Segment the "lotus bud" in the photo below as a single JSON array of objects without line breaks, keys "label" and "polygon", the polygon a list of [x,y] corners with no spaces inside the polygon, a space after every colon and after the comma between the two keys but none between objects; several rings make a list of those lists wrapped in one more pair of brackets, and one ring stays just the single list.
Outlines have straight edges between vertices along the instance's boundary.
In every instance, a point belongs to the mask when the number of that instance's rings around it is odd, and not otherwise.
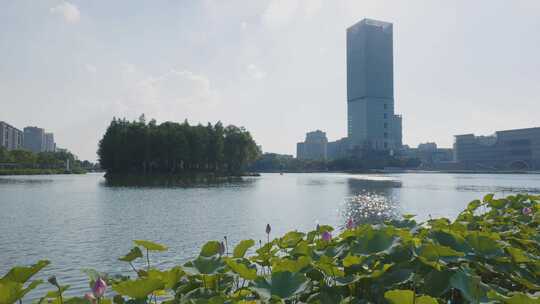
[{"label": "lotus bud", "polygon": [[219,254],[222,255],[225,253],[225,246],[223,242],[220,242],[219,247]]},{"label": "lotus bud", "polygon": [[102,297],[105,293],[107,288],[107,284],[106,283],[102,278],[98,278],[95,283],[93,289],[92,287],[92,292],[95,297],[98,298]]},{"label": "lotus bud", "polygon": [[52,276],[48,278],[48,282],[53,285],[59,288],[59,283],[58,285],[57,278],[54,276]]},{"label": "lotus bud", "polygon": [[271,230],[271,228],[270,224],[267,224],[266,227],[266,234],[270,234]]},{"label": "lotus bud", "polygon": [[330,232],[326,231],[325,230],[322,234],[322,240],[323,240],[327,242],[331,241],[332,240],[332,236]]},{"label": "lotus bud", "polygon": [[347,229],[351,230],[352,229],[356,226],[355,225],[352,219],[350,218],[349,218],[346,225]]},{"label": "lotus bud", "polygon": [[533,209],[530,207],[524,207],[522,210],[522,214],[526,216],[530,215],[531,213],[532,215]]}]

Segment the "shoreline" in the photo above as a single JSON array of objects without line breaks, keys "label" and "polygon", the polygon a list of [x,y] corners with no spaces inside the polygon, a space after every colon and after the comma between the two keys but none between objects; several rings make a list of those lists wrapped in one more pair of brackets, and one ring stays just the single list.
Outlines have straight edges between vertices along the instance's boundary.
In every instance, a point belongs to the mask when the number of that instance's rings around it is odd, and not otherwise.
[{"label": "shoreline", "polygon": [[281,173],[285,174],[298,173],[300,174],[305,173],[334,173],[357,174],[434,174],[432,173],[441,174],[512,174],[529,175],[533,175],[540,174],[540,171],[491,171],[469,170],[423,170],[405,169],[401,170],[393,169],[389,170],[379,169],[371,169],[369,170],[334,171],[330,170],[326,171],[259,171],[256,173],[273,173],[277,174]]},{"label": "shoreline", "polygon": [[87,171],[81,170],[67,171],[63,169],[6,169],[0,169],[0,176],[11,176],[34,175],[74,175],[72,174],[80,175],[88,173]]}]

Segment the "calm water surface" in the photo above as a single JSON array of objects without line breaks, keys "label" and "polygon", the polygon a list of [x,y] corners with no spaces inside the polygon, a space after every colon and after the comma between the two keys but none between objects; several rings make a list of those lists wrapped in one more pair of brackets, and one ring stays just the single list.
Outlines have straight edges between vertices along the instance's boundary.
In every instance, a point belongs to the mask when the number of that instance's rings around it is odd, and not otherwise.
[{"label": "calm water surface", "polygon": [[[252,238],[257,240],[265,238],[264,230],[266,223],[271,223],[274,237],[292,229],[311,230],[317,223],[341,226],[350,216],[356,221],[372,221],[402,213],[416,214],[419,220],[440,216],[455,217],[469,201],[492,192],[502,195],[521,192],[540,193],[540,175],[408,174],[374,175],[320,174],[265,174],[261,177],[248,179],[244,182],[210,187],[182,188],[114,188],[105,186],[101,174],[44,176],[0,177],[0,276],[14,265],[33,263],[40,259],[49,259],[52,263],[41,275],[42,279],[55,273],[61,284],[71,284],[70,294],[81,294],[87,291],[87,281],[80,269],[91,268],[110,273],[129,272],[129,268],[117,259],[131,248],[133,239],[147,239],[169,245],[170,251],[152,256],[156,265],[165,266],[181,263],[197,254],[200,247],[206,240],[221,240],[226,234],[233,244],[241,239]],[[44,284],[34,296],[40,295],[48,287]]]}]

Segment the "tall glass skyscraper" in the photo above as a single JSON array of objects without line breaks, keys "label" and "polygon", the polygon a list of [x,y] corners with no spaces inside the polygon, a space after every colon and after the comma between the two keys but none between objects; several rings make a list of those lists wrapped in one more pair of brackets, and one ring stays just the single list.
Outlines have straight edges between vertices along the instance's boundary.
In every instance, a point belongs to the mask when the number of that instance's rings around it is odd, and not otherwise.
[{"label": "tall glass skyscraper", "polygon": [[347,87],[348,137],[351,148],[393,151],[400,148],[402,143],[401,126],[401,116],[394,115],[393,55],[393,28],[391,23],[367,19],[365,19],[347,29]]}]

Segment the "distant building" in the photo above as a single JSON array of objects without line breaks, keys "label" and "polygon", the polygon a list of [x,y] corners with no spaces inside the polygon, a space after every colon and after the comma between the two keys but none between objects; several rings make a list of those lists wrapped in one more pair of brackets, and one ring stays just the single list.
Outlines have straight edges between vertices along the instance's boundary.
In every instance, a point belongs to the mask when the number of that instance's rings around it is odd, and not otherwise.
[{"label": "distant building", "polygon": [[433,169],[441,168],[443,165],[453,161],[453,149],[447,148],[439,148],[436,143],[432,142],[418,144],[418,148],[410,148],[404,145],[401,151],[402,156],[412,159],[418,159],[420,162],[420,167],[426,168]]},{"label": "distant building", "polygon": [[297,158],[301,160],[327,160],[327,147],[328,141],[326,135],[326,133],[318,130],[312,132],[308,132],[304,142],[297,143]]},{"label": "distant building", "polygon": [[332,160],[346,158],[350,155],[350,152],[348,138],[345,137],[340,139],[333,142],[328,142],[327,147],[327,159]]},{"label": "distant building", "polygon": [[365,19],[347,29],[347,107],[349,144],[353,150],[364,149],[386,151],[400,150],[402,143],[402,117],[394,114],[393,52],[393,27],[391,23],[367,19]]},{"label": "distant building", "polygon": [[31,151],[37,153],[45,151],[45,133],[44,129],[36,127],[24,127],[24,137],[23,144],[23,148]]},{"label": "distant building", "polygon": [[482,170],[540,170],[540,127],[521,129],[498,131],[493,135],[489,136],[476,136],[473,134],[455,135],[454,151],[455,160],[463,165],[465,169]]},{"label": "distant building", "polygon": [[44,142],[45,140],[44,147],[44,151],[47,152],[55,152],[56,150],[56,145],[54,141],[54,134],[52,133],[45,133],[44,136]]},{"label": "distant building", "polygon": [[8,150],[14,150],[21,149],[23,144],[23,132],[20,130],[6,123],[7,122],[0,121],[0,146],[1,146]]}]

